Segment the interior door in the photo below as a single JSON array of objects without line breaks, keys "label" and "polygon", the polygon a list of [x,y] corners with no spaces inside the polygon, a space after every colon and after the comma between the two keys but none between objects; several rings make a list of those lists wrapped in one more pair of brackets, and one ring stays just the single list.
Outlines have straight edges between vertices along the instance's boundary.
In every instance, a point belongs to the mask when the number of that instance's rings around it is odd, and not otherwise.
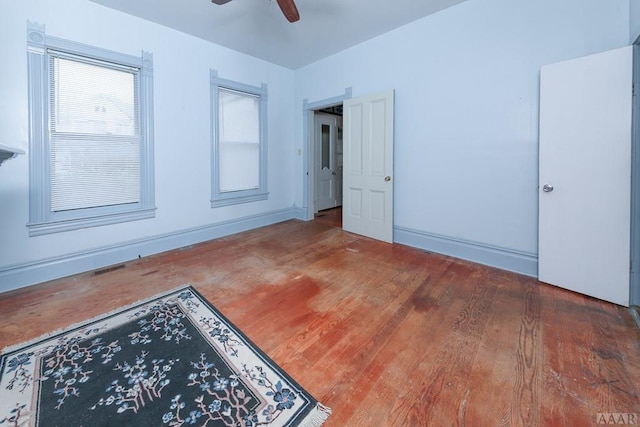
[{"label": "interior door", "polygon": [[630,254],[631,134],[632,98],[632,49],[631,46],[546,66],[541,69],[539,175],[539,280],[571,290],[625,306],[629,304]]},{"label": "interior door", "polygon": [[393,242],[393,171],[394,91],[389,91],[344,101],[343,130],[344,165],[343,186],[343,230],[388,242]]},{"label": "interior door", "polygon": [[340,176],[342,172],[342,168],[338,161],[338,123],[339,117],[328,114],[315,113],[315,145],[316,149],[315,160],[316,164],[315,168],[316,174],[316,193],[315,208],[317,211],[336,207],[342,204],[341,191],[338,190],[341,185]]},{"label": "interior door", "polygon": [[336,184],[336,192],[337,206],[342,206],[343,202],[343,121],[342,117],[336,117],[336,163],[337,167]]}]

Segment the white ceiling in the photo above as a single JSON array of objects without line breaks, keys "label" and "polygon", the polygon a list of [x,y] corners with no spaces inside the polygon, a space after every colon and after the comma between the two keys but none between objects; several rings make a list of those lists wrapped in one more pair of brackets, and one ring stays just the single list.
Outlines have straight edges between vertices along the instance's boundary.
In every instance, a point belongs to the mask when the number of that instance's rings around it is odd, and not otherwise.
[{"label": "white ceiling", "polygon": [[275,0],[234,0],[222,6],[215,5],[209,0],[90,0],[96,3],[167,26],[212,42],[292,69],[296,69],[403,25],[466,0],[296,0],[301,20],[292,24],[285,19]]}]

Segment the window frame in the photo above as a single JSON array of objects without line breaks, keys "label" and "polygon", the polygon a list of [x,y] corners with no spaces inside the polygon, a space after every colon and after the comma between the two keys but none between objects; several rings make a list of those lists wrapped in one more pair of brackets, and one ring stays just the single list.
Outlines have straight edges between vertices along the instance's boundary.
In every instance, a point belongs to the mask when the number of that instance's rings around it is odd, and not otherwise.
[{"label": "window frame", "polygon": [[[143,51],[140,57],[129,55],[46,35],[44,26],[29,22],[27,39],[29,103],[29,135],[30,159],[29,172],[30,176],[29,221],[27,225],[30,236],[36,236],[144,219],[155,217],[153,130],[153,57],[151,53]],[[74,57],[84,58],[93,63],[98,62],[136,70],[136,82],[140,153],[140,193],[138,202],[99,207],[93,207],[55,212],[51,210],[51,146],[50,69],[50,51]]]},{"label": "window frame", "polygon": [[[216,70],[210,70],[211,125],[211,136],[212,140],[211,161],[212,168],[211,179],[211,208],[264,200],[268,200],[267,177],[267,133],[267,107],[268,103],[267,84],[262,83],[260,87],[244,84],[236,81],[220,78]],[[224,192],[220,190],[220,157],[219,152],[220,148],[219,129],[219,89],[224,89],[241,93],[259,98],[259,169],[258,173],[259,185],[257,189],[252,189]]]}]

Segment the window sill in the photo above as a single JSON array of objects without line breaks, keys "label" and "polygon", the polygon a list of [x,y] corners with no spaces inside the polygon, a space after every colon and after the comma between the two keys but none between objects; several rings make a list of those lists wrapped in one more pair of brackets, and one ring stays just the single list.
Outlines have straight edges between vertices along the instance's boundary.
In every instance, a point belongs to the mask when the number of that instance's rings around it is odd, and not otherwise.
[{"label": "window sill", "polygon": [[267,200],[268,198],[268,192],[262,193],[243,196],[235,196],[227,198],[223,198],[214,200],[211,200],[211,207],[213,208],[233,205],[252,202],[256,201]]}]

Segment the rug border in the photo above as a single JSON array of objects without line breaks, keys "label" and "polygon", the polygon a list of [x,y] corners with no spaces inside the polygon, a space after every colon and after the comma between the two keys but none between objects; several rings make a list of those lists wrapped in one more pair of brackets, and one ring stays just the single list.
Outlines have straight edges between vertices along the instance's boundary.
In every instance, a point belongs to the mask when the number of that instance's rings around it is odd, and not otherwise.
[{"label": "rug border", "polygon": [[211,302],[206,298],[194,287],[189,285],[190,290],[218,316],[226,322],[227,327],[233,329],[234,333],[239,336],[249,344],[252,349],[260,355],[264,362],[273,365],[279,373],[282,376],[300,391],[305,392],[311,403],[310,407],[298,414],[298,417],[289,420],[288,426],[294,421],[299,421],[298,427],[318,427],[322,425],[332,413],[331,408],[323,404],[278,364],[250,338],[233,322],[225,315]]},{"label": "rug border", "polygon": [[[271,363],[278,368],[279,374],[286,378],[292,385],[305,392],[311,400],[315,403],[296,417],[300,421],[299,427],[316,427],[322,425],[332,413],[331,408],[323,404],[304,388],[257,345],[211,302],[206,298],[193,286],[189,282],[171,289],[154,294],[126,305],[120,306],[113,310],[97,315],[92,318],[83,320],[41,335],[30,340],[7,346],[0,350],[0,356],[5,356],[10,353],[14,353],[33,345],[43,340],[54,338],[59,335],[65,334],[82,327],[99,321],[131,309],[148,303],[156,299],[160,299],[182,290],[188,289],[193,293],[222,319],[226,322],[228,327],[232,328],[237,335],[242,337],[251,347],[253,351],[258,352],[265,362]],[[0,363],[0,369],[3,369],[4,363]]]},{"label": "rug border", "polygon": [[[172,293],[189,288],[196,290],[190,283],[186,283],[177,287],[153,295],[119,307],[111,311],[99,314],[93,317],[52,331],[41,335],[30,340],[6,346],[0,352],[0,356],[12,353],[35,344],[40,341],[64,334],[81,327],[107,318],[120,312],[125,311],[140,305],[143,305],[155,299],[162,298]],[[201,298],[203,296],[199,294]]]}]

